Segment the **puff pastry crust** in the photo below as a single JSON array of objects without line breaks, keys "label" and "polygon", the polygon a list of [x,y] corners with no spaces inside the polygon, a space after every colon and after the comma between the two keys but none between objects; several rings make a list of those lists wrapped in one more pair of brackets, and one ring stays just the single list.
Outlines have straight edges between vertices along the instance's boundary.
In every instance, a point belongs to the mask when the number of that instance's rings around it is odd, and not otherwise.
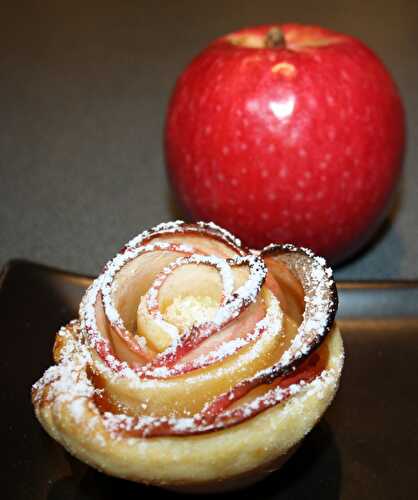
[{"label": "puff pastry crust", "polygon": [[54,347],[55,363],[32,388],[32,399],[37,417],[47,432],[77,458],[105,473],[138,482],[187,491],[217,491],[242,487],[277,469],[317,422],[335,396],[343,364],[344,351],[340,333],[334,321],[337,304],[335,283],[324,261],[307,250],[287,245],[272,245],[260,252],[246,250],[232,235],[212,224],[189,225],[177,222],[160,225],[143,233],[129,242],[88,289],[82,301],[79,318],[58,331]]}]

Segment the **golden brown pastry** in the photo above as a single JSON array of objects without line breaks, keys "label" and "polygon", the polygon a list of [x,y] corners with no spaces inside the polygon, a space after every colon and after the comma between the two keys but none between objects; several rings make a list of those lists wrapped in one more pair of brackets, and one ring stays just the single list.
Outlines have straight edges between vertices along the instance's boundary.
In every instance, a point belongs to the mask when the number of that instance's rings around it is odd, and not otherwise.
[{"label": "golden brown pastry", "polygon": [[192,491],[215,491],[240,487],[257,480],[278,467],[316,423],[334,397],[343,364],[343,344],[334,320],[337,304],[337,293],[331,270],[325,267],[325,261],[307,250],[288,245],[271,245],[260,251],[250,251],[228,232],[211,223],[186,224],[179,221],[160,225],[133,238],[107,266],[84,294],[78,318],[58,332],[54,348],[55,363],[33,387],[32,396],[37,417],[48,433],[79,459],[108,474],[144,483]]}]

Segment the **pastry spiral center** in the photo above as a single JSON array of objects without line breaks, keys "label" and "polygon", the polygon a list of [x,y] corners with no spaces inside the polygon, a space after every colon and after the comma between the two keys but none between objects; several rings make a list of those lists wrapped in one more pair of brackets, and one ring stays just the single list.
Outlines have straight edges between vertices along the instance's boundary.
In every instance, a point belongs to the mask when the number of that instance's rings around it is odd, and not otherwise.
[{"label": "pastry spiral center", "polygon": [[176,297],[166,309],[163,316],[166,321],[176,326],[181,330],[191,328],[194,324],[198,324],[213,320],[214,317],[219,307],[219,303],[212,296],[195,296],[190,295],[183,297]]}]

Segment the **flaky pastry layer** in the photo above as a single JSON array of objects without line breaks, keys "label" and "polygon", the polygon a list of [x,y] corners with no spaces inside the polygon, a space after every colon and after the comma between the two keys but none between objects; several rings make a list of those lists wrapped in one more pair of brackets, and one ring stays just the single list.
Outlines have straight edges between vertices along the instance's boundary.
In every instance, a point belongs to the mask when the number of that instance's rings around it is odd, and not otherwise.
[{"label": "flaky pastry layer", "polygon": [[74,323],[59,333],[55,356],[61,363],[49,369],[33,389],[32,397],[37,417],[47,432],[73,455],[95,468],[108,474],[138,482],[173,488],[211,491],[236,487],[236,482],[242,485],[256,480],[280,465],[282,460],[314,426],[331,402],[335,394],[343,364],[344,351],[339,329],[335,324],[320,349],[328,349],[328,360],[322,373],[287,400],[243,422],[228,428],[195,435],[154,437],[135,437],[116,432],[110,428],[93,397],[95,389],[88,376],[88,363],[75,338],[77,325]]}]

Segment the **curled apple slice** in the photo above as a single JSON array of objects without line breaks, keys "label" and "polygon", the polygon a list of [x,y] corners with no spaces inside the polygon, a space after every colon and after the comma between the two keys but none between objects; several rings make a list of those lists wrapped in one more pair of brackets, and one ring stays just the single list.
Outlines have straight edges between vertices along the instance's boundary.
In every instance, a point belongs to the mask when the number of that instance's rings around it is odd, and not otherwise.
[{"label": "curled apple slice", "polygon": [[[164,320],[163,313],[170,305],[176,297],[184,297],[191,296],[194,292],[198,297],[205,293],[216,302],[223,302],[231,295],[233,288],[233,276],[230,268],[222,258],[195,254],[189,257],[179,258],[163,269],[149,289],[138,310],[138,327],[149,342],[156,346],[158,353],[165,350],[180,340],[180,332],[178,328]],[[221,279],[221,284],[216,274],[212,271],[217,270]],[[181,334],[185,335],[185,326]]]},{"label": "curled apple slice", "polygon": [[[126,244],[115,258],[107,263],[102,274],[89,288],[80,306],[80,317],[87,334],[86,339],[94,350],[98,346],[97,353],[109,367],[123,369],[127,364],[136,367],[144,365],[144,357],[138,355],[137,344],[144,346],[144,339],[135,335],[137,310],[142,294],[146,292],[160,270],[180,255],[203,254],[207,251],[215,251],[224,256],[235,256],[244,253],[235,243],[240,243],[232,235],[214,224],[206,224],[186,225],[181,220],[173,223],[161,224],[150,230],[145,231]],[[101,291],[107,319],[109,324],[108,335],[104,335],[98,328],[93,310],[97,301],[98,292]],[[109,339],[109,334],[114,340],[114,344],[119,346],[119,354],[122,358],[114,355]],[[148,361],[153,348],[145,349]],[[180,234],[184,237],[178,243]],[[193,242],[194,248],[188,244]]]},{"label": "curled apple slice", "polygon": [[[275,374],[287,371],[311,353],[324,339],[332,327],[338,306],[338,296],[335,282],[330,268],[326,267],[326,261],[321,257],[316,256],[312,251],[289,244],[282,245],[270,245],[261,251],[261,257],[267,260],[270,259],[275,263],[285,264],[289,270],[298,280],[303,290],[304,307],[303,318],[296,335],[277,366],[272,370]],[[301,292],[297,289],[295,295],[299,296]]]}]

